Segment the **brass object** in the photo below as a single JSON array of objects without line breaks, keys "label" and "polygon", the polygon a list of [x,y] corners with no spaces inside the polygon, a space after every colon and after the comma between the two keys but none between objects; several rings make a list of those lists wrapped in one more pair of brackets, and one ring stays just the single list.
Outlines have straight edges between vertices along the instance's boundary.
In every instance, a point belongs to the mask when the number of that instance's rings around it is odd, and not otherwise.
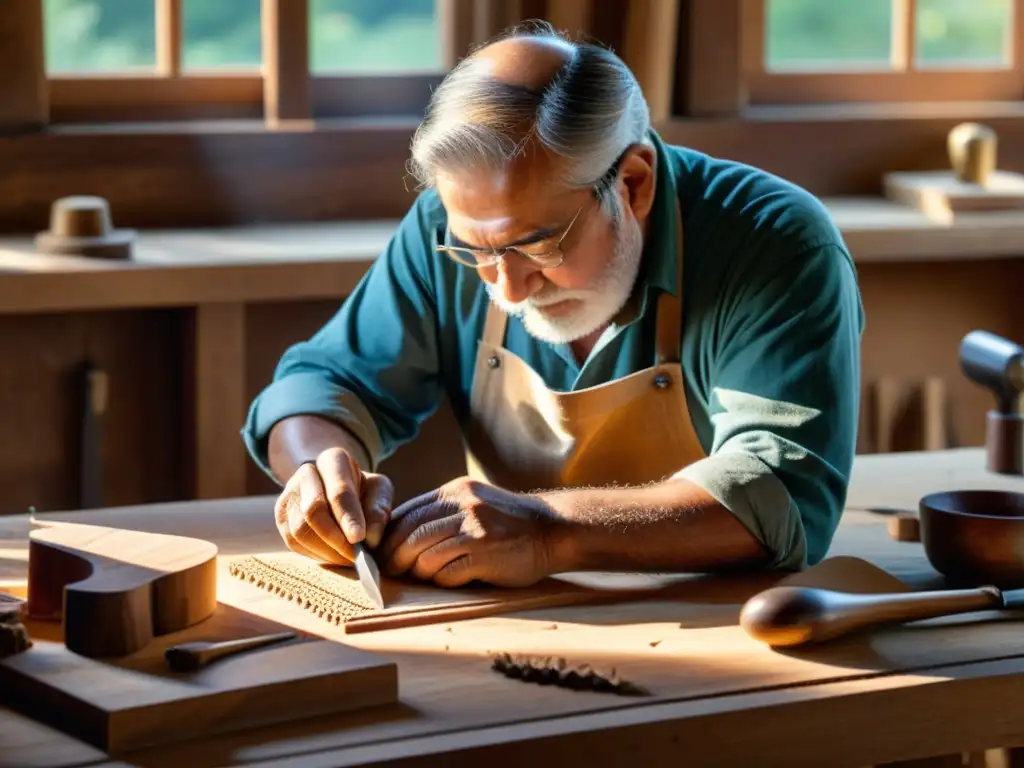
[{"label": "brass object", "polygon": [[947,148],[949,159],[955,175],[959,181],[978,185],[984,185],[997,168],[998,141],[995,132],[990,127],[975,123],[968,122],[959,124],[950,131],[947,138]]}]

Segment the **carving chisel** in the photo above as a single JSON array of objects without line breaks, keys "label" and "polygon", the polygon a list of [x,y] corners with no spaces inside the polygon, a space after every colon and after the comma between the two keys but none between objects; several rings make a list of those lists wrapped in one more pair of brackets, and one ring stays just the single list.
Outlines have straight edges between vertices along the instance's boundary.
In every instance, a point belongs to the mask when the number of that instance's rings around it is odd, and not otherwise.
[{"label": "carving chisel", "polygon": [[359,580],[368,596],[373,603],[378,609],[383,610],[385,607],[381,589],[381,582],[379,569],[367,547],[362,541],[353,545],[353,550],[355,555],[354,564]]}]

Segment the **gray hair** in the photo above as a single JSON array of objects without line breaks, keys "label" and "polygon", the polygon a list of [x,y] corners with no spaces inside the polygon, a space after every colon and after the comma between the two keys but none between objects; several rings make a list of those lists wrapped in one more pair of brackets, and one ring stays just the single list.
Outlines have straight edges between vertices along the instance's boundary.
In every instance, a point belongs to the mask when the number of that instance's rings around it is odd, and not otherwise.
[{"label": "gray hair", "polygon": [[532,140],[566,160],[563,181],[570,188],[593,187],[612,212],[616,203],[606,195],[614,178],[607,174],[629,145],[649,142],[650,114],[640,86],[627,65],[611,51],[594,44],[571,41],[545,22],[514,28],[506,37],[530,37],[558,41],[568,53],[565,63],[545,87],[537,89],[495,80],[481,62],[470,56],[453,68],[432,96],[427,112],[413,138],[409,171],[422,187],[433,187],[438,172],[481,167],[500,169],[515,159]]}]

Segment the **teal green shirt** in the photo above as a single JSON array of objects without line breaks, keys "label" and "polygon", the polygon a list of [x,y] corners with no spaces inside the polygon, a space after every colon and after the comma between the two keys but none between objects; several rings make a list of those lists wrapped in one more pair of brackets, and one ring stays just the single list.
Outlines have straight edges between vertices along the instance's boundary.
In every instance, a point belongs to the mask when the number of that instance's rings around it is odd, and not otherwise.
[{"label": "teal green shirt", "polygon": [[[567,391],[591,387],[653,365],[657,293],[675,288],[675,197],[684,220],[684,311],[681,357],[691,420],[708,457],[678,473],[704,487],[772,551],[776,569],[799,569],[824,558],[842,514],[855,450],[859,402],[859,344],[864,322],[855,268],[838,229],[822,204],[804,190],[758,169],[661,142],[652,135],[658,155],[658,184],[641,271],[641,310],[635,319],[613,330],[581,367],[566,345],[553,345],[531,337],[517,318],[509,318],[506,347],[533,367],[552,390]],[[295,414],[316,414],[339,421],[364,443],[375,465],[416,436],[447,394],[458,423],[466,425],[476,352],[490,300],[477,273],[433,249],[445,237],[446,213],[435,192],[422,192],[387,246],[333,318],[311,338],[292,345],[281,358],[272,381],[253,402],[242,434],[252,458],[268,473],[266,435],[277,421]]]}]

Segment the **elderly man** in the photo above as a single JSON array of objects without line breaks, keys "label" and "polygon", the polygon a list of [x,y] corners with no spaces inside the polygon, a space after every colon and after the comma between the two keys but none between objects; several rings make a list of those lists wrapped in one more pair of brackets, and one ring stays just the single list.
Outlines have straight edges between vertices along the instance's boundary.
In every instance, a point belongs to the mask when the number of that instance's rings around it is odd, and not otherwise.
[{"label": "elderly man", "polygon": [[[859,342],[863,319],[855,269],[841,236],[822,204],[801,189],[760,170],[664,143],[650,128],[648,110],[637,82],[621,60],[598,46],[572,43],[541,26],[517,31],[480,49],[448,74],[413,140],[411,170],[425,188],[378,259],[336,315],[314,337],[287,350],[271,383],[253,404],[243,435],[253,459],[284,487],[275,510],[280,533],[292,550],[327,563],[350,563],[351,544],[365,539],[384,571],[453,586],[477,580],[503,586],[526,586],[552,573],[591,569],[702,572],[731,568],[799,569],[825,556],[843,508],[854,453],[859,399]],[[376,471],[380,462],[414,437],[447,393],[465,438],[468,475],[393,508],[391,483]]]}]

